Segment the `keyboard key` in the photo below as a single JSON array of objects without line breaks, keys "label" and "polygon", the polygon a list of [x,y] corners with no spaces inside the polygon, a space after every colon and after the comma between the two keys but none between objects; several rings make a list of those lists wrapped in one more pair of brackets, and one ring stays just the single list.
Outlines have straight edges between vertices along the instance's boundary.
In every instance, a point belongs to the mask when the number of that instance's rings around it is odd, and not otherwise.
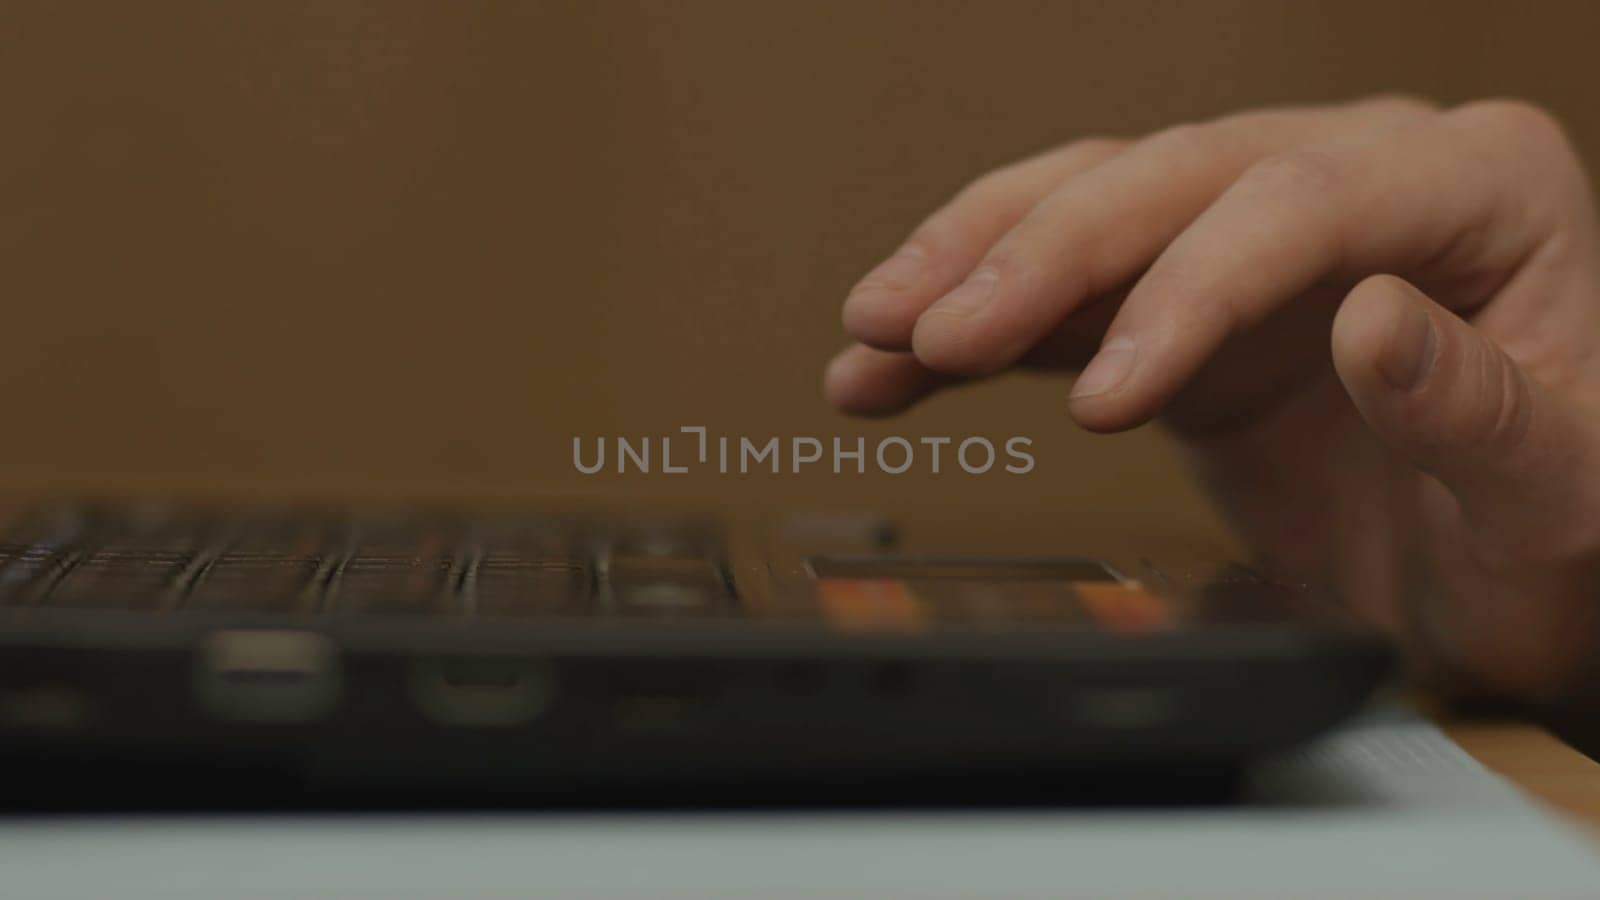
[{"label": "keyboard key", "polygon": [[182,577],[194,559],[195,551],[165,551],[106,549],[91,552],[69,568],[55,583],[43,600],[43,605],[54,607],[99,608],[148,611],[166,607],[175,597]]},{"label": "keyboard key", "polygon": [[376,556],[361,554],[352,557],[344,563],[329,585],[327,607],[340,614],[366,613],[393,614],[459,613],[464,609],[449,580],[455,569],[455,559],[450,556],[422,556],[410,557]]},{"label": "keyboard key", "polygon": [[0,606],[25,604],[35,593],[68,565],[76,552],[76,548],[69,546],[12,544],[0,546]]},{"label": "keyboard key", "polygon": [[582,564],[527,562],[501,556],[480,561],[469,573],[462,585],[468,607],[481,616],[527,617],[532,616],[580,616],[588,611],[589,571]]},{"label": "keyboard key", "polygon": [[458,614],[465,611],[455,584],[462,571],[464,530],[461,522],[452,518],[423,519],[405,514],[356,521],[348,531],[354,548],[334,572],[326,592],[325,608],[339,614]]},{"label": "keyboard key", "polygon": [[325,563],[319,558],[227,552],[218,557],[191,588],[184,604],[185,609],[278,612],[313,612],[320,603],[318,577]]},{"label": "keyboard key", "polygon": [[657,618],[703,618],[729,614],[733,604],[723,573],[716,564],[704,559],[653,559],[618,558],[611,560],[608,577],[612,612],[623,616]]},{"label": "keyboard key", "polygon": [[[475,519],[407,511],[350,517],[300,512],[232,513],[156,505],[69,507],[0,522],[0,604],[162,611],[175,610],[293,613],[470,615],[519,618],[625,615],[665,618],[721,615],[733,608],[720,533],[711,519],[685,517],[501,515]],[[607,577],[597,577],[598,559],[606,560]]]}]

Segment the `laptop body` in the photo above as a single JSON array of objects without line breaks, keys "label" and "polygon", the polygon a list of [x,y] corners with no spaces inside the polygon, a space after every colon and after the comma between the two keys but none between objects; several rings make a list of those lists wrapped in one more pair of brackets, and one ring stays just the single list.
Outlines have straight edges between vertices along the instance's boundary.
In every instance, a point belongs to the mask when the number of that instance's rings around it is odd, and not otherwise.
[{"label": "laptop body", "polygon": [[1066,801],[1174,796],[1174,788],[1221,783],[1247,761],[1301,743],[1358,709],[1381,681],[1390,660],[1384,640],[1335,609],[1234,565],[1178,577],[1147,560],[1137,572],[1091,557],[926,554],[899,549],[886,526],[772,527],[632,509],[602,511],[322,510],[52,504],[11,515],[0,552],[0,755],[29,776],[11,793],[13,805],[562,804],[873,800],[948,802],[967,796]]}]

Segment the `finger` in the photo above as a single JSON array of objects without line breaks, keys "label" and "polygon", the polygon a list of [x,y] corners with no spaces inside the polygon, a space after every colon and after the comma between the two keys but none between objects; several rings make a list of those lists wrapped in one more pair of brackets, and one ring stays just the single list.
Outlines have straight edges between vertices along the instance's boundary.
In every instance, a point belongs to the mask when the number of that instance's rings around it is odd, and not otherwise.
[{"label": "finger", "polygon": [[1342,304],[1334,324],[1332,350],[1339,377],[1361,414],[1384,443],[1435,478],[1421,483],[1420,505],[1433,523],[1428,551],[1437,571],[1434,596],[1413,598],[1416,629],[1437,665],[1484,691],[1518,697],[1551,697],[1570,686],[1584,659],[1593,657],[1595,560],[1600,531],[1592,512],[1600,502],[1600,439],[1588,417],[1545,388],[1490,338],[1400,279],[1380,276],[1363,281]]},{"label": "finger", "polygon": [[892,350],[909,350],[915,320],[930,303],[965,278],[994,241],[1017,223],[1044,195],[1072,176],[1090,169],[1117,154],[1124,142],[1091,138],[997,170],[975,181],[917,228],[907,243],[865,277],[851,291],[843,307],[843,323],[848,334],[867,345]]},{"label": "finger", "polygon": [[1334,322],[1332,349],[1336,370],[1354,404],[1379,437],[1450,490],[1473,529],[1476,548],[1489,557],[1507,560],[1570,558],[1582,549],[1600,547],[1600,528],[1591,512],[1600,506],[1600,439],[1584,417],[1544,389],[1493,341],[1398,277],[1380,276],[1365,280],[1347,297]]},{"label": "finger", "polygon": [[1080,307],[1069,317],[1030,348],[1019,362],[1023,367],[1051,371],[1076,371],[1081,369],[1097,351],[1105,333],[1125,298],[1125,292],[1117,291],[1094,299],[1086,305]]},{"label": "finger", "polygon": [[842,412],[862,416],[881,416],[897,413],[924,396],[955,380],[948,376],[933,372],[920,364],[911,354],[880,350],[862,345],[855,345],[838,354],[827,366],[824,377],[824,393],[831,405]]},{"label": "finger", "polygon": [[[879,350],[858,344],[836,355],[827,368],[824,378],[824,391],[830,403],[843,413],[864,416],[883,416],[899,412],[945,387],[969,383],[974,380],[936,372],[926,367],[910,353]],[[1088,307],[1035,346],[1021,362],[1028,368],[1051,371],[1072,370],[1081,367],[1093,354],[1121,299],[1114,295]]]},{"label": "finger", "polygon": [[[1282,304],[1320,284],[1383,271],[1405,271],[1452,281],[1450,299],[1460,305],[1480,304],[1499,283],[1497,274],[1515,270],[1551,231],[1541,191],[1507,192],[1501,185],[1527,183],[1530,161],[1556,158],[1546,145],[1560,141],[1559,131],[1537,123],[1492,121],[1521,113],[1467,109],[1397,130],[1381,139],[1340,143],[1269,158],[1252,167],[1166,249],[1132,291],[1109,331],[1104,348],[1075,385],[1071,409],[1075,419],[1092,430],[1120,430],[1152,417],[1231,336],[1250,330]],[[1520,135],[1499,147],[1483,138],[1485,133]]]},{"label": "finger", "polygon": [[923,362],[936,370],[968,375],[997,371],[1013,363],[1086,300],[1130,282],[1250,164],[1265,154],[1355,129],[1388,127],[1427,114],[1418,102],[1389,99],[1333,109],[1277,111],[1241,115],[1207,125],[1179,127],[1141,141],[1105,163],[1062,184],[989,250],[964,282],[941,297],[916,322],[911,345]]}]

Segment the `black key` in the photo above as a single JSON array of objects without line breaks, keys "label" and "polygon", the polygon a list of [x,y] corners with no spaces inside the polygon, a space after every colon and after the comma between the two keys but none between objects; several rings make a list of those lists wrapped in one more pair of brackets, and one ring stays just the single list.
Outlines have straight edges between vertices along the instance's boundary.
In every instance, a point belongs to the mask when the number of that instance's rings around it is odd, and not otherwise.
[{"label": "black key", "polygon": [[339,613],[397,613],[402,614],[457,613],[463,610],[460,598],[453,589],[451,578],[456,572],[455,558],[448,555],[434,555],[405,557],[368,555],[363,553],[350,557],[339,569],[329,587],[328,606]]},{"label": "black key", "polygon": [[459,614],[465,610],[456,588],[464,564],[462,524],[452,519],[424,519],[404,516],[367,520],[354,524],[354,550],[335,568],[326,593],[325,607],[340,614]]},{"label": "black key", "polygon": [[483,616],[533,617],[542,616],[582,616],[589,608],[589,570],[579,562],[532,562],[505,556],[485,557],[468,570],[462,586],[468,608]]},{"label": "black key", "polygon": [[90,516],[78,507],[57,506],[31,510],[6,522],[4,543],[0,545],[0,605],[21,605],[29,603],[49,587],[58,576],[82,557],[84,543],[90,530]]},{"label": "black key", "polygon": [[467,609],[481,616],[528,617],[573,617],[587,614],[590,604],[591,567],[581,548],[586,544],[583,529],[573,522],[547,517],[502,517],[480,521],[472,529],[474,539],[459,586]]},{"label": "black key", "polygon": [[209,610],[296,612],[314,611],[319,603],[318,578],[324,566],[323,559],[312,557],[230,552],[214,560],[191,588],[184,604],[186,609]]},{"label": "black key", "polygon": [[89,552],[54,583],[43,601],[44,605],[56,607],[103,608],[150,611],[167,606],[181,585],[180,579],[196,556],[194,550],[176,550],[164,551],[109,548]]},{"label": "black key", "polygon": [[215,540],[215,522],[205,517],[163,506],[143,505],[110,510],[91,510],[86,516],[88,533],[82,550],[67,554],[58,572],[37,602],[44,606],[148,611],[168,608],[182,595],[185,579],[193,574]]},{"label": "black key", "polygon": [[9,544],[0,547],[0,606],[24,604],[41,589],[46,588],[51,580],[70,565],[78,551],[71,545],[31,544]]},{"label": "black key", "polygon": [[335,545],[336,525],[322,518],[303,516],[284,516],[256,519],[238,524],[227,548],[206,566],[190,590],[183,606],[188,609],[281,612],[314,612],[320,608],[321,579],[331,567],[331,547]]}]

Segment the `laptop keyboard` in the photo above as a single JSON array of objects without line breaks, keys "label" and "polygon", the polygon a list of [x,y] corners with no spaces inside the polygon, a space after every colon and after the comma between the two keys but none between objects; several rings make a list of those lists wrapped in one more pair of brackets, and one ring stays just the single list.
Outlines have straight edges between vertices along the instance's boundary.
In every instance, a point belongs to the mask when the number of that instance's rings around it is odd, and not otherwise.
[{"label": "laptop keyboard", "polygon": [[306,515],[248,519],[190,513],[74,508],[36,512],[13,521],[0,540],[0,608],[111,609],[132,612],[243,612],[320,615],[470,616],[518,618],[603,616],[687,619],[730,615],[736,608],[721,533],[706,520],[506,518],[481,520],[435,516],[368,518]]}]

